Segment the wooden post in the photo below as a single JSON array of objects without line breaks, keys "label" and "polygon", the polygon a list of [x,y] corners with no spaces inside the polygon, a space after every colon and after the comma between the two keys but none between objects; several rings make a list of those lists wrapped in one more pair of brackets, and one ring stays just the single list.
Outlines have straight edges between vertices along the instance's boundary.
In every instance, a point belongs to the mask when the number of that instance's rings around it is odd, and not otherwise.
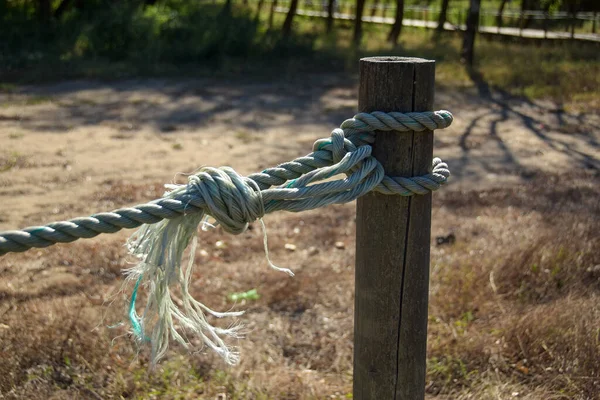
[{"label": "wooden post", "polygon": [[[420,400],[424,398],[425,384],[431,216],[431,194],[406,197],[371,193],[358,199],[357,210],[354,351],[354,399]],[[418,58],[375,57],[360,59],[359,112],[398,111],[403,112],[431,110],[433,105],[435,62]],[[428,131],[415,133],[382,132],[377,134],[373,154],[383,165],[387,175],[410,177],[428,173],[431,169],[433,146],[433,132]]]}]

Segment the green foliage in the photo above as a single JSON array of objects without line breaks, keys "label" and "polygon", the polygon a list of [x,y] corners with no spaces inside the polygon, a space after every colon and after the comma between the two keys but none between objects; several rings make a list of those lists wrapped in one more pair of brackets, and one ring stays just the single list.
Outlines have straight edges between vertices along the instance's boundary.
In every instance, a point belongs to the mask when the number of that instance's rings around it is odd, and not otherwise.
[{"label": "green foliage", "polygon": [[176,0],[157,1],[154,5],[146,5],[139,1],[110,2],[106,0],[87,1],[83,9],[72,8],[67,12],[46,22],[40,21],[34,9],[28,3],[0,1],[0,35],[3,39],[0,43],[0,72],[21,69],[51,62],[62,64],[82,60],[115,63],[122,62],[148,66],[164,63],[176,65],[206,63],[218,66],[226,57],[242,60],[252,57],[285,57],[289,50],[294,51],[298,47],[311,51],[311,38],[295,38],[282,41],[279,34],[262,29],[258,20],[245,8],[226,9],[222,4],[213,4]]}]

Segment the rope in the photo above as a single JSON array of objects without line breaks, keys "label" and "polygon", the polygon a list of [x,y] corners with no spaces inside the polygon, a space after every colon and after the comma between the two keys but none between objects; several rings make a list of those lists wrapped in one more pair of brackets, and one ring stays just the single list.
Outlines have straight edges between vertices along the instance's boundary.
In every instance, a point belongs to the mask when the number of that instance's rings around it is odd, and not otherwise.
[{"label": "rope", "polygon": [[[81,238],[91,238],[103,233],[113,233],[125,228],[135,228],[145,224],[154,224],[162,220],[202,212],[212,216],[228,232],[238,234],[244,231],[250,223],[273,211],[283,210],[296,212],[318,208],[329,204],[349,202],[373,190],[381,193],[408,196],[427,193],[436,190],[445,183],[450,174],[447,165],[437,158],[433,160],[432,173],[421,176],[408,178],[385,176],[382,165],[371,155],[371,145],[375,139],[375,131],[419,132],[449,127],[452,121],[451,113],[443,110],[435,112],[406,113],[390,112],[360,113],[342,123],[340,127],[333,130],[329,138],[317,140],[314,144],[312,153],[244,178],[229,167],[213,168],[202,168],[197,174],[190,176],[187,185],[170,186],[173,190],[162,198],[140,205],[49,224],[0,233],[0,256],[12,252],[22,252],[32,248],[42,248],[58,243],[69,243]],[[339,174],[346,174],[346,179],[314,184]]]},{"label": "rope", "polygon": [[[228,232],[236,234],[243,232],[251,221],[259,220],[262,227],[266,260],[272,268],[293,275],[292,271],[274,266],[269,257],[266,229],[262,217],[267,213],[279,210],[298,212],[336,203],[346,203],[370,191],[408,196],[436,191],[449,177],[448,166],[436,157],[430,174],[411,178],[386,176],[382,166],[371,154],[376,131],[418,132],[448,127],[452,121],[452,115],[446,111],[416,113],[362,113],[346,121],[327,138],[316,141],[310,154],[244,178],[229,167],[205,168],[189,177],[187,185],[167,185],[169,191],[162,198],[137,206],[22,230],[0,233],[0,256],[9,252],[21,252],[33,247],[46,247],[59,242],[67,242],[142,225],[127,242],[130,253],[141,261],[137,265],[126,270],[126,284],[134,282],[127,313],[133,334],[141,344],[150,343],[152,350],[152,363],[156,362],[166,354],[170,341],[174,340],[189,350],[193,345],[187,338],[189,333],[196,335],[204,345],[216,352],[230,365],[239,362],[239,353],[225,342],[225,337],[239,337],[241,326],[233,324],[226,328],[214,327],[205,314],[219,318],[240,316],[242,312],[216,312],[194,299],[189,290],[192,274],[198,226],[210,215]],[[136,307],[138,292],[143,288],[147,293],[143,315],[138,315]],[[182,261],[188,247],[190,256],[187,262]],[[339,174],[346,174],[345,178],[328,180]]]}]

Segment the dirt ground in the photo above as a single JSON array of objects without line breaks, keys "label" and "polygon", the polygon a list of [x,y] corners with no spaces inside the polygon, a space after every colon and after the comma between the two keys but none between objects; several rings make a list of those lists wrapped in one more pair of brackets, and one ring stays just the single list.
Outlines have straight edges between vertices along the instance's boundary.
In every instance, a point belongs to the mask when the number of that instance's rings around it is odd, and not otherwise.
[{"label": "dirt ground", "polygon": [[[74,81],[0,91],[0,231],[92,214],[151,200],[162,194],[162,184],[185,179],[181,173],[191,173],[199,167],[228,165],[245,175],[310,152],[312,141],[328,135],[331,130],[356,112],[357,87],[332,76],[318,75],[298,81],[249,82],[202,80],[133,80],[110,82]],[[467,358],[459,348],[438,340],[446,335],[455,339],[462,334],[455,321],[501,320],[507,330],[512,317],[509,304],[490,306],[488,315],[472,305],[502,289],[492,272],[511,257],[505,248],[533,242],[545,251],[549,215],[588,225],[563,228],[571,237],[581,233],[590,246],[597,244],[600,155],[600,113],[571,114],[549,102],[534,102],[497,95],[483,96],[477,90],[447,91],[441,88],[436,95],[436,109],[452,110],[456,120],[450,128],[436,133],[434,154],[451,165],[451,182],[434,197],[433,236],[455,234],[458,242],[452,247],[434,247],[432,255],[432,300],[430,332],[431,355],[451,350],[454,358]],[[205,398],[261,398],[232,393],[242,390],[231,381],[244,382],[246,393],[266,393],[267,398],[341,398],[351,390],[351,367],[354,236],[353,204],[299,215],[281,213],[265,217],[274,261],[298,272],[293,281],[267,268],[258,228],[236,238],[219,231],[203,233],[197,258],[201,263],[196,295],[219,310],[232,306],[224,299],[227,293],[258,288],[262,300],[240,306],[250,311],[241,319],[248,327],[248,337],[241,341],[242,363],[224,377],[215,375],[211,355],[194,355],[218,388],[202,388]],[[100,367],[113,380],[119,367],[126,372],[135,358],[126,337],[117,340],[119,350],[111,346],[111,338],[126,333],[126,329],[94,329],[95,343],[69,336],[60,322],[83,319],[89,324],[81,332],[122,319],[123,300],[119,297],[108,312],[102,303],[112,300],[122,280],[118,269],[127,266],[122,243],[131,231],[0,258],[0,331],[4,356],[11,352],[23,357],[14,360],[10,378],[0,379],[0,398],[34,398],[32,393],[55,398],[110,398],[147,396],[133,383],[93,382],[86,386],[76,378]],[[71,349],[69,365],[78,362],[84,372],[63,372],[70,378],[49,384],[34,372],[41,365],[52,366],[56,356],[26,356],[25,347],[43,346],[43,337],[57,331],[57,344],[81,340],[81,346]],[[553,391],[535,379],[521,379],[505,372],[489,398],[544,398]],[[429,395],[469,398],[470,378],[429,368],[428,391]],[[489,263],[480,279],[445,287],[448,265],[463,272],[476,262],[474,257]],[[597,289],[586,289],[576,296],[563,292],[552,301],[591,303],[589,323],[598,322]],[[465,362],[468,368],[491,374],[503,371],[489,346],[485,350],[487,365]],[[597,250],[587,249],[583,269],[600,265]],[[454,311],[444,309],[446,295],[465,306]],[[105,349],[86,364],[80,358],[95,347]],[[594,384],[588,382],[575,391],[581,399]],[[508,370],[527,357],[515,354]],[[471,286],[479,282],[487,289],[473,293]],[[175,392],[164,392],[156,398],[177,398]],[[544,314],[529,302],[523,309]],[[171,362],[184,353],[175,349]],[[543,308],[553,304],[544,297]],[[523,371],[536,368],[521,365]]]}]

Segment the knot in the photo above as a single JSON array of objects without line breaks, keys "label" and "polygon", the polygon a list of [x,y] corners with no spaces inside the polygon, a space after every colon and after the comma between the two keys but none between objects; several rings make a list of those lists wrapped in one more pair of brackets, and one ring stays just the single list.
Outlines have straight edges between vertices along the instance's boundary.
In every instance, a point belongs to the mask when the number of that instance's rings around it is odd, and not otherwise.
[{"label": "knot", "polygon": [[335,128],[331,133],[330,138],[318,139],[313,145],[313,151],[326,151],[331,153],[331,158],[334,164],[339,163],[348,152],[353,152],[357,150],[357,145],[347,137],[345,131],[340,128]]},{"label": "knot", "polygon": [[230,167],[222,167],[218,168],[204,167],[196,174],[189,177],[187,189],[188,195],[199,195],[205,203],[207,214],[211,215],[228,233],[237,234],[244,232],[250,223],[264,216],[265,210],[261,191],[256,182],[239,174]]}]

